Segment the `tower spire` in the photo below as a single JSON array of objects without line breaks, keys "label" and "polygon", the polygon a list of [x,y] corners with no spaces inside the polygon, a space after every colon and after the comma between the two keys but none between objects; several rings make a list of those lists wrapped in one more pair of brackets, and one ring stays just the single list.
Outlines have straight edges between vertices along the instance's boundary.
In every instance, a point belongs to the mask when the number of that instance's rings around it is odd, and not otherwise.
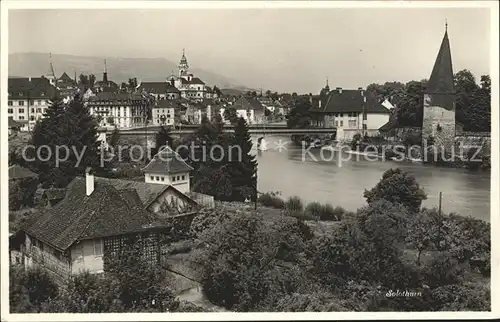
[{"label": "tower spire", "polygon": [[[426,91],[429,93],[450,93],[454,93],[453,73],[451,53],[449,40],[448,35],[446,29],[441,45],[433,68],[428,82]],[[447,28],[447,23],[444,27]]]},{"label": "tower spire", "polygon": [[447,32],[448,22],[447,24],[447,19],[445,19],[445,32]]},{"label": "tower spire", "polygon": [[104,72],[107,73],[107,66],[106,57],[104,60]]},{"label": "tower spire", "polygon": [[[105,58],[104,61],[104,69],[103,78],[103,82],[107,84],[108,83],[107,70],[107,63]],[[107,86],[106,84],[105,86]]]}]

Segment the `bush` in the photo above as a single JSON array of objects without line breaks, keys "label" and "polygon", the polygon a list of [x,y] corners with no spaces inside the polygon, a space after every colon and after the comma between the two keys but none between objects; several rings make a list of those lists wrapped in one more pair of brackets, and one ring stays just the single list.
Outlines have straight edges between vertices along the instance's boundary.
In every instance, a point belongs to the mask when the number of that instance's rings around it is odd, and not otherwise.
[{"label": "bush", "polygon": [[285,201],[279,197],[277,193],[272,192],[270,193],[266,193],[262,194],[258,197],[258,201],[264,206],[279,209],[284,209]]},{"label": "bush", "polygon": [[40,312],[44,302],[56,296],[58,290],[57,285],[53,280],[46,272],[39,268],[30,268],[25,271],[23,267],[11,267],[9,278],[10,279],[9,288],[10,311],[14,313]]},{"label": "bush", "polygon": [[436,254],[429,264],[423,268],[423,275],[425,283],[432,288],[445,285],[456,284],[460,282],[464,273],[464,266],[459,263],[449,252],[442,253]]},{"label": "bush", "polygon": [[291,196],[293,197],[289,197],[289,198],[285,204],[285,209],[288,213],[292,213],[301,212],[304,210],[304,206],[301,198],[297,196]]}]

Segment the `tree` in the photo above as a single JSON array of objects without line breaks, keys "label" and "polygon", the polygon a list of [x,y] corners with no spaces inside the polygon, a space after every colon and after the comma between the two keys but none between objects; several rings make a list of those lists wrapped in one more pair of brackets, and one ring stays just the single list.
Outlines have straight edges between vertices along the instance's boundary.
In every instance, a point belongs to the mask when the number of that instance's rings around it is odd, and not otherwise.
[{"label": "tree", "polygon": [[[40,150],[40,157],[35,156],[34,166],[40,175],[40,181],[45,186],[65,187],[76,175],[82,175],[87,167],[92,167],[97,169],[99,165],[99,159],[98,154],[99,144],[97,140],[97,125],[96,121],[90,114],[89,110],[83,103],[80,97],[76,96],[66,108],[61,100],[55,98],[47,112],[46,117],[36,124],[32,136],[32,143],[36,150]],[[59,154],[59,162],[56,158],[56,150]],[[42,146],[49,147],[44,149],[38,149]]]},{"label": "tree", "polygon": [[423,92],[425,89],[427,83],[426,79],[421,81],[413,81],[406,83],[400,98],[399,103],[396,107],[396,111],[398,122],[401,126],[421,127],[423,119]]},{"label": "tree", "polygon": [[380,181],[375,187],[370,190],[365,190],[364,196],[369,204],[381,199],[383,199],[395,203],[399,203],[405,206],[410,210],[415,212],[419,210],[421,205],[422,201],[426,199],[427,197],[425,193],[420,187],[415,178],[415,177],[398,168],[396,169],[390,169],[385,172],[384,173]]},{"label": "tree", "polygon": [[422,252],[430,249],[434,246],[439,246],[442,238],[440,221],[442,220],[436,210],[421,209],[423,210],[419,213],[411,215],[408,222],[408,234],[406,238],[406,241],[412,244],[417,251],[416,265],[420,266],[420,260]]},{"label": "tree", "polygon": [[159,152],[159,149],[164,148],[162,147],[168,146],[172,148],[173,140],[170,133],[170,129],[169,128],[162,125],[161,124],[160,128],[155,137],[155,154]]},{"label": "tree", "polygon": [[256,183],[257,163],[254,156],[250,153],[253,145],[249,132],[248,125],[244,118],[240,117],[236,125],[235,124],[234,136],[232,140],[230,149],[231,157],[229,165],[229,172],[231,176],[231,182],[233,189],[233,200],[243,201],[246,199],[255,200],[256,196]]},{"label": "tree", "polygon": [[230,123],[234,125],[237,123],[238,119],[238,117],[236,109],[232,106],[228,106],[224,111],[224,119],[229,121]]},{"label": "tree", "polygon": [[22,313],[31,312],[36,313],[40,312],[43,303],[57,295],[57,285],[45,271],[39,268],[32,268],[25,270],[24,267],[14,267],[11,267],[11,269],[9,276],[9,291],[10,311],[14,313]]},{"label": "tree", "polygon": [[112,133],[109,141],[109,145],[116,149],[116,148],[118,145],[120,138],[120,133],[116,125]]},{"label": "tree", "polygon": [[310,102],[307,98],[301,97],[294,101],[294,103],[288,118],[287,123],[288,128],[306,128],[310,126],[311,119],[309,110],[312,107]]}]

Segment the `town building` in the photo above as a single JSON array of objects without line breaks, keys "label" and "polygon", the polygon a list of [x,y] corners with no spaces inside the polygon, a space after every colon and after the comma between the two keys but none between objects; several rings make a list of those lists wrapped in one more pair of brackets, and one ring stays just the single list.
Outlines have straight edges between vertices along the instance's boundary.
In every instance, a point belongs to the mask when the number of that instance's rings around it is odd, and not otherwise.
[{"label": "town building", "polygon": [[167,77],[167,82],[174,85],[180,92],[180,96],[184,98],[196,100],[201,100],[206,98],[207,88],[206,84],[199,78],[194,76],[189,70],[189,66],[184,49],[180,62],[178,66],[178,75],[173,74]]},{"label": "town building", "polygon": [[259,101],[256,97],[250,96],[242,96],[229,106],[220,109],[220,113],[222,118],[224,119],[224,112],[226,108],[233,108],[236,110],[237,116],[245,119],[248,124],[263,124],[266,119],[266,109]]},{"label": "town building", "polygon": [[101,91],[92,96],[89,96],[85,103],[92,115],[96,115],[99,122],[99,126],[104,127],[108,127],[129,128],[139,126],[146,126],[149,113],[154,103],[153,98],[144,93],[137,93],[113,92]]},{"label": "town building", "polygon": [[96,92],[116,92],[119,90],[119,86],[114,82],[108,79],[107,66],[106,59],[104,62],[104,69],[102,81],[98,81],[94,83],[93,90]]},{"label": "town building", "polygon": [[387,108],[377,101],[373,94],[360,88],[356,90],[348,90],[338,87],[334,90],[332,90],[320,100],[319,107],[311,109],[312,121],[315,126],[333,127],[337,128],[337,140],[351,140],[357,132],[362,135],[373,136],[378,135],[380,127],[389,121],[391,112]]},{"label": "town building", "polygon": [[176,101],[165,99],[160,99],[155,102],[152,108],[152,120],[154,125],[174,126],[175,122],[176,109],[180,109],[179,105]]},{"label": "town building", "polygon": [[138,87],[138,91],[144,91],[159,100],[167,99],[171,100],[175,100],[180,98],[180,92],[172,83],[168,82],[141,82]]},{"label": "town building", "polygon": [[[160,150],[146,166],[143,170],[145,177],[145,182],[150,183],[166,185],[171,185],[184,194],[191,191],[190,182],[190,172],[194,169],[182,159],[180,155],[167,146]],[[162,148],[161,146],[156,148]]]},{"label": "town building", "polygon": [[43,76],[38,78],[26,77],[19,78],[13,77],[9,77],[8,82],[8,89],[7,114],[9,118],[21,124],[20,131],[31,131],[38,120],[42,119],[45,112],[50,105],[50,101],[58,92],[56,87],[52,85],[50,79]]}]

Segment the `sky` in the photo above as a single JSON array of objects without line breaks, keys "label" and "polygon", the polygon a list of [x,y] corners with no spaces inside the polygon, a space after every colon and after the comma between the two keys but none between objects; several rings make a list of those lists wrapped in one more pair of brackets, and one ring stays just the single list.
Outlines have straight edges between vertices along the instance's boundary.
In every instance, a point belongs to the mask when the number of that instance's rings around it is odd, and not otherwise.
[{"label": "sky", "polygon": [[59,9],[9,10],[9,53],[24,52],[50,52],[60,54],[107,56],[129,58],[163,57],[177,63],[184,47],[190,65],[229,77],[248,87],[269,89],[281,92],[318,93],[328,77],[330,87],[354,88],[365,87],[371,83],[417,80],[429,78],[445,29],[445,20],[448,25],[454,71],[470,69],[478,80],[480,75],[489,74],[490,38],[490,9],[462,8],[367,8],[275,9],[154,9],[150,10],[98,9]]}]

